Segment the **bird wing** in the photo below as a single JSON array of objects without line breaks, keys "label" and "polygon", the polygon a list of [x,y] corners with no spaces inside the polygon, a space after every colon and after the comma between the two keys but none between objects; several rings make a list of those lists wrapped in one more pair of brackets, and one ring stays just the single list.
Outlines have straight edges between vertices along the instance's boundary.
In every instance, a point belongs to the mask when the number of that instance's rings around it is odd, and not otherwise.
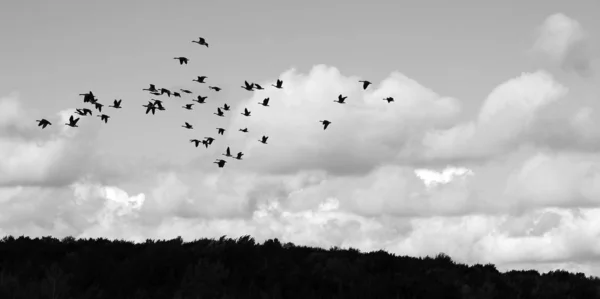
[{"label": "bird wing", "polygon": [[264,99],[263,103],[265,104],[265,105],[269,103],[270,98],[265,98],[267,99]]},{"label": "bird wing", "polygon": [[229,157],[230,153],[230,149],[231,148],[227,147],[226,153]]}]

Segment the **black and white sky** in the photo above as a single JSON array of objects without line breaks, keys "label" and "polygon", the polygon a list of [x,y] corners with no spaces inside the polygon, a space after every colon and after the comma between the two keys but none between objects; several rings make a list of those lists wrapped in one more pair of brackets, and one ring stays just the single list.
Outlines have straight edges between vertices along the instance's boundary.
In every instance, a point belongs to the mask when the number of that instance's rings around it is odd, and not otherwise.
[{"label": "black and white sky", "polygon": [[[136,240],[182,237],[187,240],[209,237],[252,235],[261,242],[269,238],[311,246],[353,247],[366,251],[383,249],[400,255],[423,256],[443,252],[463,263],[495,263],[499,269],[565,269],[600,276],[600,74],[600,2],[544,0],[520,1],[304,1],[296,2],[264,1],[41,1],[3,1],[0,13],[0,235],[100,237]],[[185,88],[208,97],[206,105],[190,111],[179,108],[192,98],[165,99],[166,111],[146,116],[143,106],[151,97],[143,90],[151,83],[171,89]],[[112,116],[106,125],[95,117],[81,119],[78,129],[62,125],[75,109],[87,106],[78,94],[91,91],[106,105],[123,98],[122,110],[106,110]],[[227,148],[245,153],[243,161],[231,161],[222,169],[211,163]],[[228,129],[209,149],[195,148],[188,139],[216,135],[217,126]],[[282,78],[285,88],[251,92],[239,88],[245,80],[268,86]],[[205,74],[208,84],[224,88],[218,94],[191,80]],[[224,102],[234,107],[224,119],[212,114]],[[53,125],[42,131],[34,121],[46,117]],[[200,36],[207,38],[209,49],[190,42]],[[189,57],[191,63],[182,66],[172,59],[177,56]],[[333,104],[339,93],[348,96],[346,105]],[[333,124],[324,132],[318,120],[329,119]],[[256,104],[267,96],[271,99],[270,108]],[[261,135],[270,135],[268,146],[257,142]],[[374,82],[365,92],[357,80]],[[246,106],[253,112],[251,118],[239,114]],[[194,126],[194,131],[180,128],[185,120]],[[396,99],[389,104],[381,100],[389,95]],[[248,126],[248,135],[237,131]]]}]

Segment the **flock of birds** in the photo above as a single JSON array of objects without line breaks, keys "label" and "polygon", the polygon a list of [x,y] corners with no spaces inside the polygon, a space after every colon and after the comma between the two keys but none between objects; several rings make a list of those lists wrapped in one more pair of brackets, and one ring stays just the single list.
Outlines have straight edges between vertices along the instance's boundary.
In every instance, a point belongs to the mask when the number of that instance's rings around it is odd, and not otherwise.
[{"label": "flock of birds", "polygon": [[[148,88],[141,90],[148,91],[151,95],[158,96],[166,95],[170,98],[171,96],[181,98],[181,92],[190,95],[194,93],[186,89],[180,89],[178,93],[165,88],[158,88],[153,84],[149,84]],[[162,111],[166,110],[162,100],[151,99],[147,104],[141,106],[146,108],[145,115],[151,112],[153,116],[157,110]],[[91,90],[87,93],[81,94],[84,103],[90,103],[100,113],[104,105],[100,103]],[[205,137],[203,140],[195,139],[188,140],[197,147],[202,144],[207,148],[212,144],[215,139],[214,137]],[[193,110],[194,103],[205,104],[208,97],[199,95],[191,101],[196,102],[187,104],[181,107],[188,110]],[[264,90],[262,86],[256,83],[250,83],[245,81],[241,88],[249,91]],[[224,111],[230,111],[231,107],[225,103],[222,107],[218,107],[215,115],[221,117],[225,116]],[[241,160],[244,154],[240,152],[233,156],[228,146],[223,156]],[[75,114],[82,116],[92,115],[92,110],[87,108],[77,108]],[[75,118],[72,114],[65,125],[72,127],[78,127],[79,117]],[[43,129],[53,124],[46,119],[36,120],[39,126]],[[117,109],[121,109],[122,99],[114,99],[113,104],[107,107]],[[192,42],[208,48],[209,46],[204,38],[200,37]],[[181,65],[188,64],[189,59],[185,57],[174,57],[173,59],[178,60]],[[199,76],[192,81],[204,84],[208,76]],[[341,104],[345,104],[347,97],[340,94],[335,102]],[[213,163],[217,164],[220,168],[224,167],[227,161],[222,159],[217,159]],[[283,89],[283,81],[279,79],[272,86],[278,89]],[[263,101],[257,103],[265,107],[269,107],[270,98],[266,97]],[[107,123],[110,116],[106,114],[98,114],[99,119]],[[365,80],[361,80],[363,90],[366,90],[372,83]],[[332,123],[328,120],[320,120],[324,130]],[[251,117],[251,112],[246,107],[241,114],[247,117]],[[208,89],[217,92],[222,90],[220,87],[208,85]],[[259,142],[267,145],[268,136],[263,135]],[[182,127],[186,129],[193,129],[193,126],[186,121]],[[217,127],[217,134],[223,135],[226,129]],[[394,101],[393,97],[387,97],[383,99],[389,103]],[[248,133],[248,128],[239,129],[239,132]]]}]

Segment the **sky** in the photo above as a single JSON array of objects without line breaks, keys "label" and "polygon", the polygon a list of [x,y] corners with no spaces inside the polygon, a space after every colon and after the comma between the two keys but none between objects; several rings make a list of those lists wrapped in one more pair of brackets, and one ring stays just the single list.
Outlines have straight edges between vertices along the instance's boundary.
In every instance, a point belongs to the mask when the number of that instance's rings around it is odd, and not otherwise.
[{"label": "sky", "polygon": [[[559,269],[600,276],[600,124],[597,116],[600,111],[600,2],[592,0],[569,3],[557,0],[507,1],[369,1],[238,2],[216,1],[71,1],[8,1],[0,7],[0,235],[99,237],[133,240],[182,238],[186,240],[250,235],[260,242],[272,238],[307,246],[356,248],[366,252],[381,249],[400,255],[429,256],[444,252],[460,263],[494,263],[499,270],[534,269],[543,272]],[[161,98],[167,110],[146,116],[143,106],[152,97],[142,90],[151,84],[173,90],[184,88],[208,97],[207,103],[190,111],[179,108],[193,98]],[[106,125],[94,116],[82,118],[77,129],[63,125],[75,109],[90,106],[78,95],[92,90],[102,104],[121,98],[123,109],[103,108],[111,117]],[[230,160],[223,169],[212,163],[230,146],[233,154],[244,151],[243,161]],[[285,88],[247,91],[240,87],[246,79],[268,88],[280,78]],[[193,147],[189,138],[217,137],[211,148]],[[212,114],[225,102],[233,107],[223,119]],[[42,130],[34,120],[45,118],[54,124]],[[190,42],[200,36],[207,39],[209,49]],[[333,103],[340,93],[348,96],[346,105]],[[204,86],[191,80],[202,74],[208,77]],[[369,80],[374,84],[364,91],[357,80]],[[189,65],[179,65],[176,56],[189,57]],[[318,121],[324,119],[333,122],[326,131]],[[207,89],[208,84],[224,88],[218,93]],[[270,136],[266,146],[257,141],[262,135]],[[216,127],[227,128],[224,136],[217,136]],[[270,108],[257,105],[269,96]],[[252,111],[250,118],[240,115],[245,107]],[[195,126],[192,131],[181,127],[186,121]],[[382,101],[392,95],[394,103]],[[247,126],[249,134],[237,131]]]}]

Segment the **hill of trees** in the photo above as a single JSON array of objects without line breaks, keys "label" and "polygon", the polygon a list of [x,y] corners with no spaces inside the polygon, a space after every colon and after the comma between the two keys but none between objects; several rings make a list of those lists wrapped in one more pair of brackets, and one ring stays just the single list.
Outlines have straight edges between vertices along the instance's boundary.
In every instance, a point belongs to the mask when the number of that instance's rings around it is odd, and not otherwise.
[{"label": "hill of trees", "polygon": [[0,298],[12,299],[147,298],[173,299],[198,298],[407,298],[470,298],[477,299],[496,298],[500,299],[517,298],[600,298],[600,279],[562,271],[555,271],[542,275],[535,271],[513,271],[501,273],[491,264],[469,266],[454,262],[445,254],[422,258],[398,256],[382,251],[363,253],[355,249],[342,249],[335,247],[329,250],[281,243],[275,238],[258,245],[250,235],[231,240],[224,236],[217,240],[205,239],[185,243],[181,238],[135,243],[121,240],[65,238],[61,240],[51,237],[35,238],[6,236],[0,242]]}]

